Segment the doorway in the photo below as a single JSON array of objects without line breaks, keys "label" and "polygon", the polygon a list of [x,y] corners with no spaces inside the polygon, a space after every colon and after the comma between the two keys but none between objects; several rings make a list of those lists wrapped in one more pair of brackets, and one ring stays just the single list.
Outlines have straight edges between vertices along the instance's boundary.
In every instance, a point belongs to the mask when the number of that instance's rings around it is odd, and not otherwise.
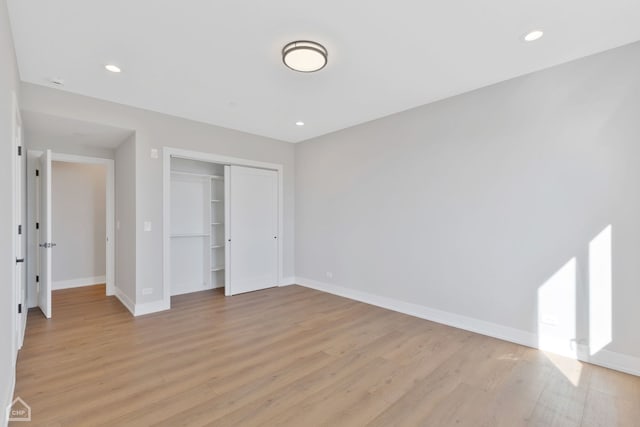
[{"label": "doorway", "polygon": [[[34,253],[28,266],[31,278],[36,278],[30,284],[29,307],[39,307],[47,319],[52,317],[51,294],[52,290],[106,283],[106,295],[113,295],[115,291],[114,276],[114,222],[115,214],[114,191],[114,160],[57,153],[46,151],[28,151],[29,222],[30,228],[29,247]],[[105,273],[97,275],[87,272],[97,271]]]}]

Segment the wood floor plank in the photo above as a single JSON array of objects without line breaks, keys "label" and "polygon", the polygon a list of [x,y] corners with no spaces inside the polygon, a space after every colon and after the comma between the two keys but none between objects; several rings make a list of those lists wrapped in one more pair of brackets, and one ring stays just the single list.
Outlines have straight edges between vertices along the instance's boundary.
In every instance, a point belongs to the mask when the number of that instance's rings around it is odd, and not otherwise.
[{"label": "wood floor plank", "polygon": [[104,285],[53,292],[53,319],[47,320],[36,310],[30,310],[24,345],[18,356],[16,394],[32,406],[32,426],[265,426],[463,426],[620,426],[640,427],[640,378],[548,354],[532,349],[297,286],[275,288],[226,298],[220,289],[173,297],[170,311],[135,318],[114,298],[104,296]]}]

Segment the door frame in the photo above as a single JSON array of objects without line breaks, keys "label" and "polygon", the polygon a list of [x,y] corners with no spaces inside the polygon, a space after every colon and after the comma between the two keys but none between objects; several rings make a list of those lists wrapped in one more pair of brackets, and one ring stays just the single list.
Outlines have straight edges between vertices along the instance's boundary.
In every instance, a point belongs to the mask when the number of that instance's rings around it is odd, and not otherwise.
[{"label": "door frame", "polygon": [[[115,235],[114,231],[115,227],[115,161],[111,159],[52,152],[52,161],[59,161],[71,163],[101,165],[105,166],[106,172],[106,200],[105,206],[106,210],[105,214],[106,228],[106,261],[105,265],[106,269],[106,295],[109,296],[115,295]],[[44,151],[37,150],[28,150],[28,159],[38,158]],[[30,225],[35,224],[35,218],[37,214],[34,206],[29,210],[30,214],[28,220]],[[35,189],[36,181],[32,175],[32,167],[28,167],[28,175],[34,184],[28,184],[30,189]],[[35,273],[29,275],[33,282],[29,281],[29,289],[35,289]],[[33,241],[36,237],[34,232],[34,236],[29,238],[31,245],[38,246],[38,242]],[[36,267],[34,263],[33,268],[28,271],[36,271]]]},{"label": "door frame", "polygon": [[[23,205],[26,183],[24,179],[25,159],[27,157],[26,148],[23,143],[22,120],[17,95],[12,91],[12,157],[11,166],[12,218],[12,230],[11,249],[12,257],[17,258],[27,259],[27,242],[25,238],[27,234],[27,224],[23,223],[26,213]],[[22,346],[26,327],[27,301],[23,297],[26,293],[26,279],[26,261],[20,265],[20,274],[18,274],[18,263],[15,262],[11,271],[11,284],[13,291],[13,296],[15,313],[11,327],[11,343],[14,367],[18,351]],[[16,233],[20,225],[22,229],[21,234]],[[21,314],[18,309],[20,304],[22,309]]]},{"label": "door frame", "polygon": [[170,230],[171,194],[170,190],[171,178],[171,161],[172,157],[218,164],[251,167],[277,171],[278,181],[278,245],[277,286],[283,286],[284,259],[283,255],[284,225],[283,219],[284,207],[284,182],[283,177],[284,165],[226,156],[213,153],[208,153],[167,147],[163,147],[163,249],[163,306],[169,310],[171,306],[171,257]]}]

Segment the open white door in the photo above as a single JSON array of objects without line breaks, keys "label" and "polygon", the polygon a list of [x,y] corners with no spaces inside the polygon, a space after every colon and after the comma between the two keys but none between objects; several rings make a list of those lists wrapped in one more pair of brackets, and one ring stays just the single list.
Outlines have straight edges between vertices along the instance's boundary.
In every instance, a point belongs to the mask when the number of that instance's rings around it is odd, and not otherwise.
[{"label": "open white door", "polygon": [[56,245],[52,243],[51,216],[52,209],[51,196],[51,151],[47,150],[40,158],[39,183],[39,205],[38,213],[39,231],[38,235],[39,249],[39,271],[38,294],[38,306],[47,318],[51,318],[52,313],[51,306],[51,274],[52,268],[51,253],[52,247]]},{"label": "open white door", "polygon": [[226,243],[226,296],[277,286],[278,282],[278,176],[276,171],[228,165],[225,169]]}]

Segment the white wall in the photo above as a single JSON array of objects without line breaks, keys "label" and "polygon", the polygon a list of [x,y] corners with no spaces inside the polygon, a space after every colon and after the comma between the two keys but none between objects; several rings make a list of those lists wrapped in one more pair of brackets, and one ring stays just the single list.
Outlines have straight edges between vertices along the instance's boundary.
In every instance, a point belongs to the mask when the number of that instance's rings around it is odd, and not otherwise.
[{"label": "white wall", "polygon": [[[128,181],[129,185],[135,185],[136,217],[135,227],[136,237],[136,291],[134,303],[138,304],[153,303],[162,299],[162,226],[163,221],[162,188],[162,147],[171,147],[284,165],[284,277],[294,275],[294,145],[287,143],[223,128],[95,99],[36,85],[22,84],[22,107],[31,111],[102,124],[119,128],[135,130],[135,181]],[[152,232],[143,232],[143,221],[151,221]],[[150,156],[151,147],[159,150],[159,158],[153,160]],[[143,288],[151,288],[152,292],[146,296],[141,293]]]},{"label": "white wall", "polygon": [[54,290],[71,287],[104,283],[106,272],[105,266],[106,256],[106,168],[102,165],[74,163],[56,161],[52,162],[52,239],[57,245],[53,255],[52,274]]},{"label": "white wall", "polygon": [[115,155],[115,197],[116,225],[115,234],[116,238],[115,245],[115,280],[116,294],[133,313],[136,295],[136,188],[135,181],[136,171],[135,134],[117,148]]},{"label": "white wall", "polygon": [[[596,238],[610,225],[612,229],[613,297],[612,340],[605,348],[640,369],[640,340],[635,326],[640,323],[640,179],[640,47],[637,43],[311,140],[296,146],[296,275],[300,283],[340,286],[343,291],[389,298],[465,317],[471,325],[486,322],[538,339],[538,290],[549,281],[568,280],[577,301],[575,340],[588,346],[590,275],[603,264],[595,265],[588,259]],[[570,300],[549,309],[561,324]],[[577,271],[565,276],[555,274],[574,259]],[[598,301],[591,301],[591,308],[607,308]]]},{"label": "white wall", "polygon": [[115,150],[110,148],[101,147],[84,144],[79,144],[45,134],[31,131],[27,126],[25,129],[25,141],[30,150],[44,151],[49,148],[55,153],[60,153],[77,155],[81,156],[111,159],[115,159]]},{"label": "white wall", "polygon": [[224,165],[187,159],[177,158],[171,158],[171,171],[178,171],[212,175],[224,175]]},{"label": "white wall", "polygon": [[0,343],[0,404],[3,411],[0,415],[0,425],[6,424],[4,409],[10,402],[12,398],[15,373],[14,349],[11,343],[15,341],[14,330],[16,311],[14,289],[12,281],[12,272],[15,266],[15,257],[12,244],[14,233],[12,218],[14,210],[12,165],[14,161],[13,140],[13,105],[12,92],[18,92],[18,74],[6,4],[6,0],[0,0],[0,65],[0,122],[0,284]]}]

